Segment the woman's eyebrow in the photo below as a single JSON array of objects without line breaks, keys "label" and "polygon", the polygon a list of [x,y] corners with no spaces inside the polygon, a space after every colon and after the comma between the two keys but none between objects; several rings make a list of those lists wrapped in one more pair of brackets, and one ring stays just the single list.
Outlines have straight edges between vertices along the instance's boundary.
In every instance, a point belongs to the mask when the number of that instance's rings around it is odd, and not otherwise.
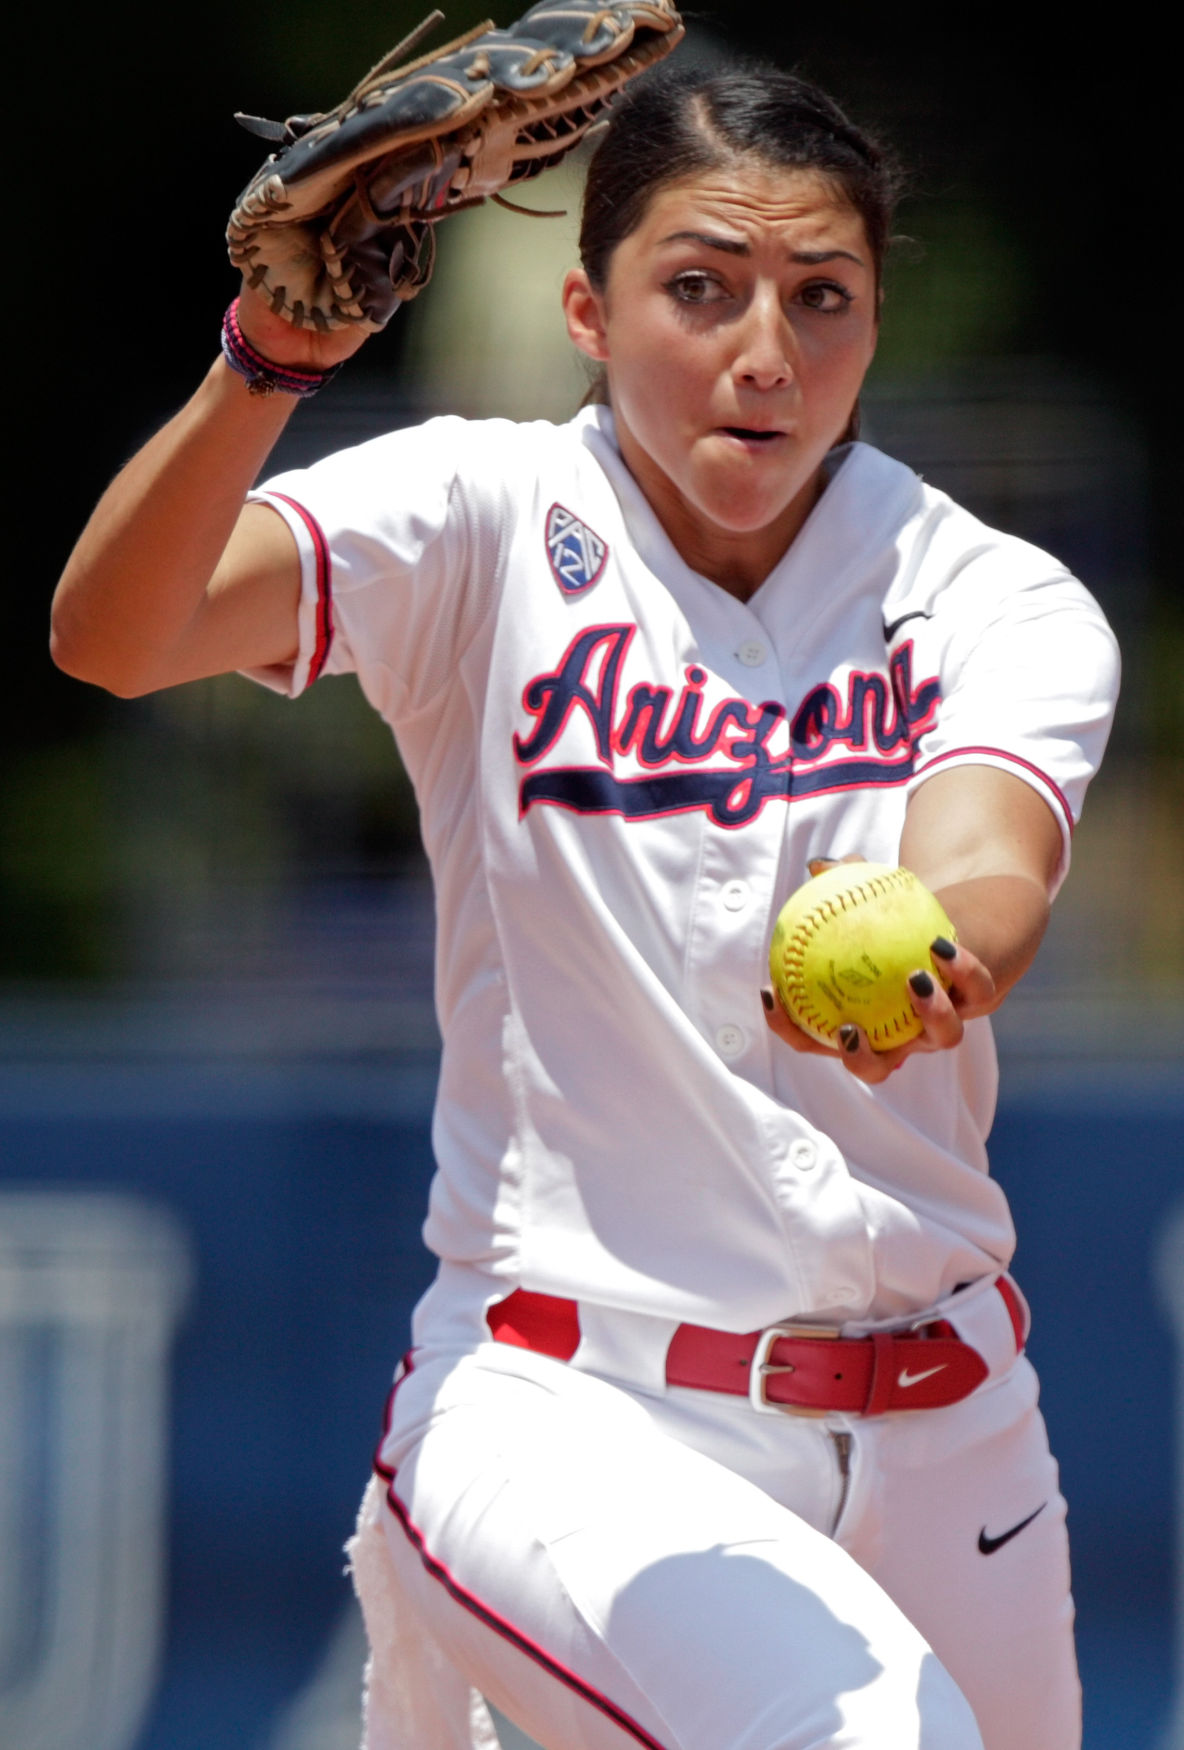
[{"label": "woman's eyebrow", "polygon": [[[661,240],[662,244],[684,241],[696,242],[706,247],[732,255],[745,257],[751,254],[750,244],[745,239],[687,230],[669,234]],[[862,258],[851,252],[838,248],[825,250],[796,250],[790,252],[789,259],[799,265],[819,265],[835,259],[848,260],[859,266],[867,265]]]},{"label": "woman's eyebrow", "polygon": [[661,240],[662,244],[680,241],[692,241],[734,255],[747,256],[750,252],[750,248],[746,240],[687,230],[683,230],[669,235]]}]

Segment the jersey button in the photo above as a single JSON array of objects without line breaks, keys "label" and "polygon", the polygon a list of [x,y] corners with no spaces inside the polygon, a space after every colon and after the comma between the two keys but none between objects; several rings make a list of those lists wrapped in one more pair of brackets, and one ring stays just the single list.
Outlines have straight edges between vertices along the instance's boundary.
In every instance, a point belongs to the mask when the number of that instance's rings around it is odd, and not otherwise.
[{"label": "jersey button", "polygon": [[745,1049],[747,1044],[747,1035],[742,1027],[734,1023],[727,1023],[720,1027],[716,1034],[716,1044],[721,1056],[727,1059],[737,1058]]},{"label": "jersey button", "polygon": [[814,1168],[817,1163],[818,1153],[816,1145],[808,1138],[798,1138],[791,1143],[788,1153],[789,1162],[796,1168],[802,1171],[808,1171]]},{"label": "jersey button", "polygon": [[758,639],[746,639],[738,648],[736,653],[741,663],[747,667],[756,668],[764,665],[768,656],[768,651],[766,645]]},{"label": "jersey button", "polygon": [[730,912],[738,912],[742,910],[748,905],[750,897],[750,889],[747,883],[741,880],[734,880],[726,883],[721,890],[721,899],[723,907]]}]

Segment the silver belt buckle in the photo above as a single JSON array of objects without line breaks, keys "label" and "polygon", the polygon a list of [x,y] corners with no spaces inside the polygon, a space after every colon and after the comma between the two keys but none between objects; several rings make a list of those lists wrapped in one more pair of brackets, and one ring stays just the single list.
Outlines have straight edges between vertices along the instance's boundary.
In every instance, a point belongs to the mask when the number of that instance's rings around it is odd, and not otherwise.
[{"label": "silver belt buckle", "polygon": [[826,1409],[770,1401],[766,1394],[766,1383],[770,1376],[797,1371],[793,1364],[775,1363],[769,1359],[773,1346],[783,1338],[837,1339],[839,1332],[836,1328],[798,1324],[778,1324],[766,1328],[760,1333],[750,1365],[749,1378],[749,1400],[752,1407],[762,1414],[785,1414],[807,1418],[823,1418],[829,1413]]}]

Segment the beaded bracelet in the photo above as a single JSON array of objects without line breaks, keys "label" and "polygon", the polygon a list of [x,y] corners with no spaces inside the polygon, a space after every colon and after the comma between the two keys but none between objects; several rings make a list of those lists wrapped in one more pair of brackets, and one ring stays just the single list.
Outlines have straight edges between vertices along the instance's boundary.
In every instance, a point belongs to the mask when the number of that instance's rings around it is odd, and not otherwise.
[{"label": "beaded bracelet", "polygon": [[239,301],[236,297],[227,310],[222,322],[221,345],[223,354],[230,368],[244,379],[251,394],[265,396],[278,392],[302,398],[311,397],[332,380],[341,368],[340,364],[318,372],[302,370],[274,363],[256,351],[243,335],[238,318]]}]

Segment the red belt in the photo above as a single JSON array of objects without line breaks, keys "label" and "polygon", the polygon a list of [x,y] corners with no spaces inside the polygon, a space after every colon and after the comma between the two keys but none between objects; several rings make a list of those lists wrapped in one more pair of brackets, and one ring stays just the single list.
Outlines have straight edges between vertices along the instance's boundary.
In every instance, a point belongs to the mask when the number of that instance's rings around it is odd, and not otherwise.
[{"label": "red belt", "polygon": [[[976,1349],[961,1340],[946,1320],[936,1320],[911,1330],[847,1338],[821,1326],[779,1325],[742,1335],[683,1323],[675,1332],[666,1355],[667,1384],[749,1397],[755,1408],[810,1416],[836,1411],[868,1415],[949,1405],[968,1397],[988,1376],[988,1365]],[[486,1317],[494,1340],[568,1361],[580,1342],[578,1303],[573,1301],[520,1289],[489,1308]],[[995,1284],[1011,1317],[1018,1354],[1023,1346],[1023,1313],[1011,1281],[1001,1276]]]}]

